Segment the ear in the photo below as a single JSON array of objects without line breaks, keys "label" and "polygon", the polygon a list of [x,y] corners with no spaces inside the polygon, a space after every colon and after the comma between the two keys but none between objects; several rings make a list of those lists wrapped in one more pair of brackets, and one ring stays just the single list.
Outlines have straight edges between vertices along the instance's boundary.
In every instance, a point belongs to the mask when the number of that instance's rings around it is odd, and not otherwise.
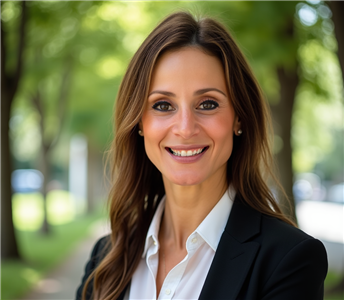
[{"label": "ear", "polygon": [[141,136],[143,136],[143,129],[142,122],[140,119],[140,122],[138,124],[138,134]]},{"label": "ear", "polygon": [[237,116],[236,116],[234,121],[233,128],[234,134],[238,136],[241,135],[242,131],[241,126],[241,121],[239,117]]}]

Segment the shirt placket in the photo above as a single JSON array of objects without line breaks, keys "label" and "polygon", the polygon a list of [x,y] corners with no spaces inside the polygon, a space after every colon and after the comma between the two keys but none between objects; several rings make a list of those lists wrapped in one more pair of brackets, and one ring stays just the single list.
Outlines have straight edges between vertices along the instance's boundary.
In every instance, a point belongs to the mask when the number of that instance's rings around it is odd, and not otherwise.
[{"label": "shirt placket", "polygon": [[183,276],[189,260],[200,246],[202,242],[198,237],[198,233],[193,233],[188,239],[186,245],[187,253],[186,257],[167,274],[160,292],[158,300],[166,300],[173,299],[176,289],[181,280]]},{"label": "shirt placket", "polygon": [[159,247],[157,239],[153,236],[152,235],[153,244],[152,246],[148,248],[146,259],[146,263],[150,272],[154,287],[152,299],[156,299],[156,278],[158,266],[158,254],[157,256],[158,251],[158,247]]}]

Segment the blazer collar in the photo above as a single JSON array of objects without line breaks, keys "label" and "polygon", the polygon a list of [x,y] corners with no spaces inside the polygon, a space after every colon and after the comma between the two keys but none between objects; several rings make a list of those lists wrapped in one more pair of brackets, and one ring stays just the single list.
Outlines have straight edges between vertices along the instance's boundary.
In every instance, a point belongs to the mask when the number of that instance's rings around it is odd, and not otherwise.
[{"label": "blazer collar", "polygon": [[255,210],[242,201],[239,195],[236,196],[231,213],[226,226],[225,231],[240,243],[243,243],[256,235],[260,233],[261,213]]},{"label": "blazer collar", "polygon": [[261,214],[242,202],[238,196],[235,200],[225,229],[220,240],[219,244],[199,298],[200,300],[213,299],[237,299],[246,277],[260,247],[260,243],[249,241],[260,232]]}]

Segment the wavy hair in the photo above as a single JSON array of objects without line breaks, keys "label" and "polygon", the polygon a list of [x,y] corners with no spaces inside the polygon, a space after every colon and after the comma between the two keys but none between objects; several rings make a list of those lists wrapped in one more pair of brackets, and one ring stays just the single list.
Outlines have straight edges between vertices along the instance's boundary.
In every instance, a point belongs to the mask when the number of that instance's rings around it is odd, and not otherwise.
[{"label": "wavy hair", "polygon": [[108,252],[86,282],[83,292],[84,300],[86,294],[87,286],[92,284],[94,300],[110,300],[118,298],[130,281],[143,253],[146,234],[157,206],[165,192],[161,174],[148,158],[145,152],[143,138],[138,135],[138,124],[141,118],[148,95],[150,82],[154,66],[159,56],[164,52],[187,47],[196,47],[208,54],[218,57],[224,68],[230,98],[235,112],[241,121],[242,136],[234,136],[232,153],[227,165],[227,176],[228,184],[232,184],[240,197],[247,205],[264,214],[278,218],[290,224],[295,225],[282,212],[266,183],[264,174],[270,175],[275,180],[272,170],[272,156],[269,144],[269,132],[271,128],[270,115],[258,84],[246,60],[226,28],[218,22],[210,18],[195,19],[192,15],[186,12],[177,12],[166,17],[149,35],[134,55],[130,63],[120,86],[115,107],[115,135],[110,151],[112,183],[109,200],[109,206],[112,234]]}]

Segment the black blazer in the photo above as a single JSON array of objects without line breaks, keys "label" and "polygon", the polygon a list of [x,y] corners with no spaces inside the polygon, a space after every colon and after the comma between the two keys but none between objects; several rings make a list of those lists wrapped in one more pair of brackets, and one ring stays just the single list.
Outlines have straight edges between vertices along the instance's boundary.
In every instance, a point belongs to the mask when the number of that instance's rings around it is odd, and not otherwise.
[{"label": "black blazer", "polygon": [[[215,300],[219,299],[240,300],[323,300],[324,284],[328,266],[326,252],[322,243],[298,229],[291,226],[280,220],[262,214],[242,203],[236,197],[225,229],[223,233],[200,295],[199,300]],[[82,282],[77,292],[76,300],[81,300],[81,294],[84,283],[88,276],[104,256],[104,249],[108,236],[99,240],[93,250],[90,260],[87,264]],[[122,300],[126,291],[117,299]]]}]

